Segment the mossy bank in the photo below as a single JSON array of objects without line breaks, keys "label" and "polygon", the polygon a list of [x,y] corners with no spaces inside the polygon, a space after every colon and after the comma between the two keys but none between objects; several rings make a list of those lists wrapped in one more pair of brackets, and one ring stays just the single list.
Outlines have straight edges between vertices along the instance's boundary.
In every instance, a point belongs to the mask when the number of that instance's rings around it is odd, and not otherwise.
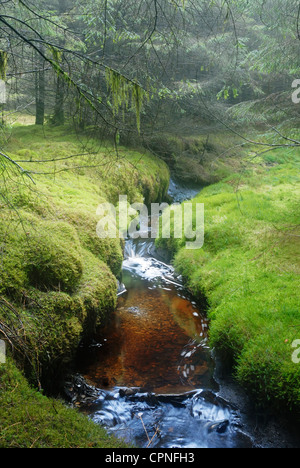
[{"label": "mossy bank", "polygon": [[[99,203],[108,202],[117,205],[119,194],[127,195],[129,202],[152,202],[161,201],[167,193],[169,182],[169,171],[166,165],[157,158],[147,153],[119,147],[117,152],[110,142],[101,143],[87,134],[78,136],[71,128],[65,127],[58,128],[29,126],[18,126],[6,132],[6,154],[18,163],[20,167],[5,162],[2,167],[2,175],[0,223],[1,249],[0,280],[0,319],[2,334],[6,338],[8,353],[15,360],[1,366],[1,384],[0,388],[1,414],[0,422],[2,433],[0,446],[30,446],[34,441],[34,432],[27,439],[19,426],[18,431],[9,431],[5,426],[21,425],[16,411],[10,411],[10,403],[6,393],[13,392],[14,405],[22,405],[21,391],[30,401],[26,406],[29,415],[28,424],[37,417],[39,407],[42,415],[47,413],[47,400],[30,389],[27,383],[14,367],[14,361],[24,373],[30,384],[50,391],[56,388],[65,370],[72,360],[80,342],[94,331],[95,327],[103,323],[116,306],[117,294],[117,279],[122,267],[123,255],[123,245],[121,239],[101,239],[97,236],[96,229],[99,218],[96,214]],[[51,443],[55,435],[44,438],[42,433],[35,445],[49,446],[64,445],[58,433],[56,443]],[[57,413],[62,420],[72,414],[58,405]],[[73,445],[72,438],[76,431],[71,431],[67,446]],[[80,445],[78,434],[74,440],[74,445]],[[33,424],[32,431],[37,430]]]},{"label": "mossy bank", "polygon": [[[279,149],[259,155],[245,148],[241,156],[244,167],[243,171],[233,172],[218,183],[205,188],[192,202],[205,204],[205,236],[204,247],[200,250],[186,250],[185,239],[158,240],[159,245],[166,247],[175,255],[174,263],[177,271],[183,275],[188,286],[194,295],[205,295],[208,301],[210,324],[210,345],[234,370],[234,375],[260,405],[296,412],[300,412],[300,365],[293,359],[295,340],[300,339],[299,290],[300,285],[299,240],[300,219],[299,215],[300,177],[300,154],[298,149]],[[262,148],[257,148],[258,153],[262,153]]]}]

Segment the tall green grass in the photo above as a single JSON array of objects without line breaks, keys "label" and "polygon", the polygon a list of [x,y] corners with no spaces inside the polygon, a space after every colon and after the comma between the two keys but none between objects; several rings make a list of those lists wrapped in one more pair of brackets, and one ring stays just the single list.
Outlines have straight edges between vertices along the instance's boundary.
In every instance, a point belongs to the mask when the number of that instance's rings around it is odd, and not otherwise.
[{"label": "tall green grass", "polygon": [[254,159],[250,157],[244,160],[245,170],[241,173],[233,173],[221,182],[206,188],[194,199],[192,203],[205,203],[205,241],[203,249],[194,251],[185,250],[185,240],[159,240],[159,244],[166,245],[176,253],[174,262],[177,271],[185,277],[188,286],[195,295],[205,294],[209,302],[210,332],[210,344],[224,360],[233,365],[236,378],[262,405],[270,404],[274,407],[300,410],[300,365],[292,361],[293,341],[300,338],[300,256],[300,212],[299,208],[300,192],[299,150],[278,150]]}]

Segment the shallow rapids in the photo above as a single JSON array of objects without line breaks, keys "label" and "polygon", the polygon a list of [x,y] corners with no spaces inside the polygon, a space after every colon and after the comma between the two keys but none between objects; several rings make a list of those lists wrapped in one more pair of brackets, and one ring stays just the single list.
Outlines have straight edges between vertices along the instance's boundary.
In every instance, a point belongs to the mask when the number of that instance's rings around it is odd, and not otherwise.
[{"label": "shallow rapids", "polygon": [[129,443],[133,443],[138,447],[151,448],[251,448],[251,440],[239,430],[239,415],[233,409],[211,392],[201,390],[181,395],[160,395],[142,392],[135,389],[123,389],[115,388],[112,392],[103,391],[99,392],[99,399],[90,406],[88,413],[95,422],[104,426],[112,433]]}]

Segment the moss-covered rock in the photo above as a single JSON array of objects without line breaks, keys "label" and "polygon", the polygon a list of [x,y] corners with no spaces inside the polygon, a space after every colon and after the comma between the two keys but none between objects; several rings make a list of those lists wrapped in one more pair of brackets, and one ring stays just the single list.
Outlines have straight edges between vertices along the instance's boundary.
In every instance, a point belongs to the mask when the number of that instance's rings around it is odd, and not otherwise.
[{"label": "moss-covered rock", "polygon": [[[104,323],[116,306],[117,294],[117,278],[121,270],[123,258],[123,246],[120,239],[100,239],[97,234],[97,207],[104,202],[117,203],[120,194],[127,195],[130,202],[141,201],[153,202],[162,198],[166,192],[169,184],[169,172],[167,166],[157,158],[149,154],[120,148],[118,160],[113,153],[114,149],[108,142],[104,147],[98,141],[83,137],[80,142],[71,129],[55,128],[17,127],[13,132],[8,148],[13,158],[28,160],[28,169],[35,172],[36,188],[16,172],[12,172],[5,186],[5,199],[9,200],[14,210],[2,201],[0,207],[0,231],[1,251],[0,274],[0,295],[8,306],[0,310],[0,318],[14,334],[19,335],[20,342],[15,348],[15,356],[33,380],[40,379],[45,387],[49,387],[49,380],[57,379],[61,371],[72,359],[81,340],[91,335],[95,327]],[[76,154],[76,162],[73,168],[70,154]],[[38,175],[42,166],[45,173]],[[85,149],[87,145],[91,154]]]},{"label": "moss-covered rock", "polygon": [[121,243],[119,238],[113,239],[108,238],[106,239],[100,239],[97,234],[95,226],[97,226],[98,220],[96,213],[87,213],[80,210],[70,210],[64,218],[77,230],[81,245],[95,256],[100,259],[109,266],[113,274],[114,274],[117,278],[121,271],[123,259],[123,252]]},{"label": "moss-covered rock", "polygon": [[31,226],[31,230],[27,232],[27,241],[25,245],[24,254],[25,266],[28,276],[31,285],[44,290],[59,290],[67,292],[73,292],[79,282],[83,271],[83,266],[81,246],[75,228],[66,223],[60,222],[43,221]]}]

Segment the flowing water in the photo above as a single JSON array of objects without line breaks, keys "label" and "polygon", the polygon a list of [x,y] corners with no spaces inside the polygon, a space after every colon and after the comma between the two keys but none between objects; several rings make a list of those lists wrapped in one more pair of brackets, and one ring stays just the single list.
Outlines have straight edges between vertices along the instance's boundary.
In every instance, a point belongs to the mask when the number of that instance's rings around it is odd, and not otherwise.
[{"label": "flowing water", "polygon": [[[239,418],[235,409],[217,395],[218,387],[213,378],[214,364],[207,341],[209,323],[204,313],[184,288],[181,277],[176,276],[174,269],[159,258],[152,240],[130,240],[126,242],[122,284],[119,291],[118,307],[108,325],[100,330],[93,344],[85,351],[80,370],[84,377],[98,389],[98,399],[83,409],[94,421],[104,426],[112,433],[139,447],[163,448],[242,447],[251,447],[251,441],[238,430]],[[170,193],[177,203],[195,195],[199,189],[186,190],[171,182]]]}]

